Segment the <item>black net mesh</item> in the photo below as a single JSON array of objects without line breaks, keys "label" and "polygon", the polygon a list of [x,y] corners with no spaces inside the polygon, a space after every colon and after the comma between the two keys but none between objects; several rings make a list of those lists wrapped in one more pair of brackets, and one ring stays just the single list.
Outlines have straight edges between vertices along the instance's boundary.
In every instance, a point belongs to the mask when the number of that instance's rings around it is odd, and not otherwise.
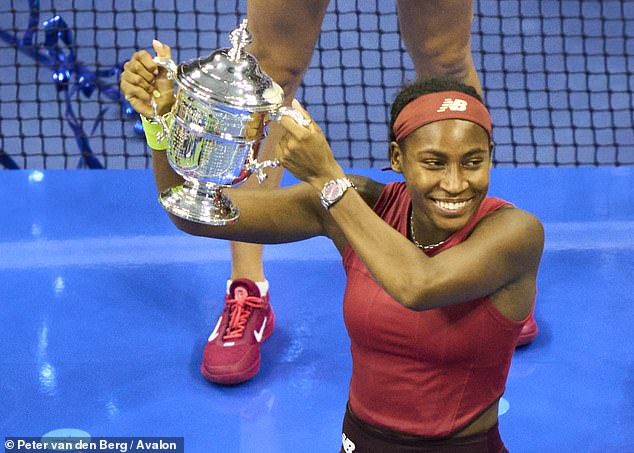
[{"label": "black net mesh", "polygon": [[[142,0],[3,0],[0,9],[0,168],[146,168],[151,162],[137,118],[121,98],[118,87],[122,65],[137,49],[150,49],[153,37],[173,45],[173,58],[179,62],[209,54],[214,49],[230,46],[227,35],[245,16],[245,1]],[[481,0],[476,3],[473,37],[474,58],[494,121],[497,165],[634,165],[634,68],[634,0]],[[416,76],[399,36],[394,2],[380,0],[332,0],[309,71],[297,95],[326,133],[341,164],[348,167],[379,167],[387,163],[387,108],[401,83]]]}]

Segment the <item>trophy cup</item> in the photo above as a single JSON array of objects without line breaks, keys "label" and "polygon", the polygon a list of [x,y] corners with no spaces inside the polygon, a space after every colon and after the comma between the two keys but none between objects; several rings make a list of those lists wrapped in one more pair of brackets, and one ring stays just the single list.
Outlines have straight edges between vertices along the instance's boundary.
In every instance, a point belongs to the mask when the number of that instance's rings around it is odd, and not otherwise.
[{"label": "trophy cup", "polygon": [[254,57],[243,49],[252,39],[245,19],[239,27],[229,34],[233,47],[216,50],[207,57],[176,65],[171,59],[156,57],[155,61],[167,70],[169,78],[175,80],[177,87],[176,100],[172,110],[173,121],[169,126],[155,117],[163,126],[163,133],[156,136],[159,140],[168,134],[167,157],[173,169],[185,179],[184,184],[173,187],[159,194],[159,202],[169,213],[188,220],[204,224],[220,226],[237,222],[239,211],[222,189],[238,185],[254,172],[261,184],[266,177],[263,168],[279,166],[279,161],[257,162],[258,153],[271,121],[278,121],[284,116],[289,116],[306,128],[311,123],[298,111],[282,106],[284,95],[282,88],[263,72]]}]

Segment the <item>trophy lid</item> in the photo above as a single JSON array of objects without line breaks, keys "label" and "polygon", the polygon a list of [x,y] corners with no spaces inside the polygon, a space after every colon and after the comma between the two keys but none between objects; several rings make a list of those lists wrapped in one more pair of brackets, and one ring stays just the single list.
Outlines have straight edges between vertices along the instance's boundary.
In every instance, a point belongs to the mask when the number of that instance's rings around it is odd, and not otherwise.
[{"label": "trophy lid", "polygon": [[190,95],[204,103],[216,103],[248,111],[266,111],[275,110],[281,106],[284,96],[282,88],[263,72],[255,58],[242,48],[252,42],[251,36],[247,29],[247,19],[229,35],[234,47],[216,50],[207,57],[183,63],[179,66],[176,81]]}]

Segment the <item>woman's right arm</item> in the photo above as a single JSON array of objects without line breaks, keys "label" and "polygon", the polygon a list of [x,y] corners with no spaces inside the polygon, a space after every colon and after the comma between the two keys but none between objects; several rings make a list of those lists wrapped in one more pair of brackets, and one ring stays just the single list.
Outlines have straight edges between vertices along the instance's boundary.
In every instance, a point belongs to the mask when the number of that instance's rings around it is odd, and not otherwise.
[{"label": "woman's right arm", "polygon": [[[224,191],[240,211],[240,217],[237,223],[220,227],[210,226],[189,221],[170,215],[171,220],[179,229],[193,235],[256,243],[281,243],[297,241],[320,235],[326,235],[328,229],[325,225],[327,221],[324,211],[312,188],[304,182],[291,187],[280,189],[235,190],[226,188]],[[173,95],[174,89],[173,81],[168,79],[164,69],[159,67],[147,51],[139,51],[125,64],[120,86],[125,97],[137,112],[148,117],[152,116],[151,98],[155,98],[158,108],[157,114],[164,114],[170,110],[174,101]],[[175,185],[183,184],[183,179],[170,166],[165,151],[152,150],[152,158],[155,181],[158,191],[162,192]],[[170,47],[154,42],[154,48],[158,56],[170,58]]]},{"label": "woman's right arm", "polygon": [[[125,98],[136,112],[149,118],[153,116],[152,99],[157,104],[157,115],[164,115],[170,111],[174,103],[174,82],[168,78],[166,70],[158,65],[147,51],[142,50],[135,53],[125,64],[121,79],[120,86]],[[152,150],[152,157],[155,181],[158,191],[161,192],[175,185],[182,184],[183,180],[171,167],[168,162],[164,151]],[[157,56],[171,58],[171,48],[155,40],[153,45]]]},{"label": "woman's right arm", "polygon": [[240,217],[236,223],[220,227],[216,227],[188,221],[172,215],[170,217],[174,224],[183,231],[193,235],[210,237],[250,243],[271,244],[294,242],[317,236],[328,235],[325,226],[324,211],[312,188],[307,184],[301,183],[286,188],[266,189],[224,189],[223,191],[240,210]]}]

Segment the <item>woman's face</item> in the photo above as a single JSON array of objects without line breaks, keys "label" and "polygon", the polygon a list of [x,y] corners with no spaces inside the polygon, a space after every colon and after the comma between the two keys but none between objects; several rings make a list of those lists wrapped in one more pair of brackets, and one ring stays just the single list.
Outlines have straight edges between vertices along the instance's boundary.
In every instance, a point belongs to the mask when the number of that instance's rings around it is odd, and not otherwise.
[{"label": "woman's face", "polygon": [[491,155],[489,138],[485,130],[477,124],[463,120],[453,119],[434,122],[417,129],[404,140],[400,147],[394,141],[391,145],[392,168],[403,173],[412,201],[417,228],[426,230],[416,234],[422,237],[424,233],[433,239],[444,233],[451,233],[465,226],[468,220],[486,196],[488,190],[491,164]]}]

